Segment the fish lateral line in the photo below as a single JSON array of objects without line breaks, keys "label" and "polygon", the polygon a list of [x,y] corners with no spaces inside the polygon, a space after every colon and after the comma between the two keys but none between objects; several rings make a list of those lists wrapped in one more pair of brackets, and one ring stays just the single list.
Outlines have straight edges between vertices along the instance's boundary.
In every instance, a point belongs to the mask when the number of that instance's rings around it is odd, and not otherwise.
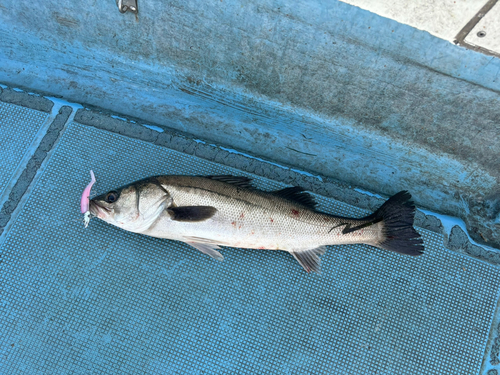
[{"label": "fish lateral line", "polygon": [[381,218],[380,218],[352,227],[351,228],[351,223],[347,223],[346,227],[342,230],[342,234],[348,234],[365,228],[373,225],[382,221],[383,219]]}]

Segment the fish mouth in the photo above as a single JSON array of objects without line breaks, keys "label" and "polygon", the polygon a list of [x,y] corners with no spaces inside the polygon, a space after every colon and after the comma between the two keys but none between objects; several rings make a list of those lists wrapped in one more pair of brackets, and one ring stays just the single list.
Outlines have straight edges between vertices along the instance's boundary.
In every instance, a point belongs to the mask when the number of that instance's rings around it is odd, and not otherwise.
[{"label": "fish mouth", "polygon": [[89,205],[89,209],[90,213],[94,216],[102,219],[110,215],[111,211],[111,209],[102,205],[102,204],[98,203],[97,201],[91,200]]}]

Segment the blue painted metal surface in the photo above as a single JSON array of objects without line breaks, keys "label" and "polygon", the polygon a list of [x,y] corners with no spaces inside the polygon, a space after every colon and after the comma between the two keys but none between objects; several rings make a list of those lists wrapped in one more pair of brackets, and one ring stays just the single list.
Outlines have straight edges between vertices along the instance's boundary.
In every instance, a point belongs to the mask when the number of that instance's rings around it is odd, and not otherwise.
[{"label": "blue painted metal surface", "polygon": [[252,2],[146,1],[137,15],[119,13],[113,1],[89,4],[65,0],[59,3],[59,9],[36,9],[27,1],[7,0],[0,11],[0,81],[60,95],[71,101],[89,104],[177,129],[214,142],[328,176],[387,196],[401,189],[411,189],[417,202],[431,209],[463,218],[475,240],[500,244],[494,219],[500,216],[499,164],[500,139],[497,135],[500,60],[459,47],[423,32],[340,2],[267,0]]}]

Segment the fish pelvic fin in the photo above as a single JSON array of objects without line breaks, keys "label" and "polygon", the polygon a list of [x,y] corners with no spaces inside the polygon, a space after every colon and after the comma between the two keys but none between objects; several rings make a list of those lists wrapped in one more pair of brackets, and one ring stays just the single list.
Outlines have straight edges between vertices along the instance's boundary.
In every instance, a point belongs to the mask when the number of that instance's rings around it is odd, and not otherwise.
[{"label": "fish pelvic fin", "polygon": [[414,256],[422,255],[424,251],[423,241],[420,235],[413,227],[415,211],[415,206],[408,191],[401,191],[390,198],[373,214],[360,220],[375,223],[382,221],[382,239],[377,243],[369,244],[377,247],[402,254]]},{"label": "fish pelvic fin", "polygon": [[313,249],[301,250],[288,250],[294,257],[299,263],[307,273],[313,272],[318,273],[320,272],[320,267],[321,261],[319,255],[324,254],[326,250],[326,246],[321,246]]},{"label": "fish pelvic fin", "polygon": [[198,238],[186,238],[185,243],[197,249],[203,253],[221,262],[224,258],[222,254],[217,250],[221,248],[215,243],[214,243],[209,240]]}]

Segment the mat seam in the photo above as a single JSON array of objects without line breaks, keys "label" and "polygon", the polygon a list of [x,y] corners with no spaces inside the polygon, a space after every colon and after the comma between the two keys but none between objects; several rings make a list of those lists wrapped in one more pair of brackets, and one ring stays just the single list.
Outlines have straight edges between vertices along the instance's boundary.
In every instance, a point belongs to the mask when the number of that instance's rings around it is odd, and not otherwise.
[{"label": "mat seam", "polygon": [[0,209],[0,244],[7,233],[7,229],[12,222],[12,217],[15,216],[15,212],[21,209],[21,203],[35,180],[35,178],[40,169],[41,165],[47,160],[47,156],[51,150],[55,147],[62,134],[71,115],[72,111],[71,107],[61,106],[58,113],[48,127],[36,150],[27,162],[22,172],[16,181],[9,193],[9,197]]}]

